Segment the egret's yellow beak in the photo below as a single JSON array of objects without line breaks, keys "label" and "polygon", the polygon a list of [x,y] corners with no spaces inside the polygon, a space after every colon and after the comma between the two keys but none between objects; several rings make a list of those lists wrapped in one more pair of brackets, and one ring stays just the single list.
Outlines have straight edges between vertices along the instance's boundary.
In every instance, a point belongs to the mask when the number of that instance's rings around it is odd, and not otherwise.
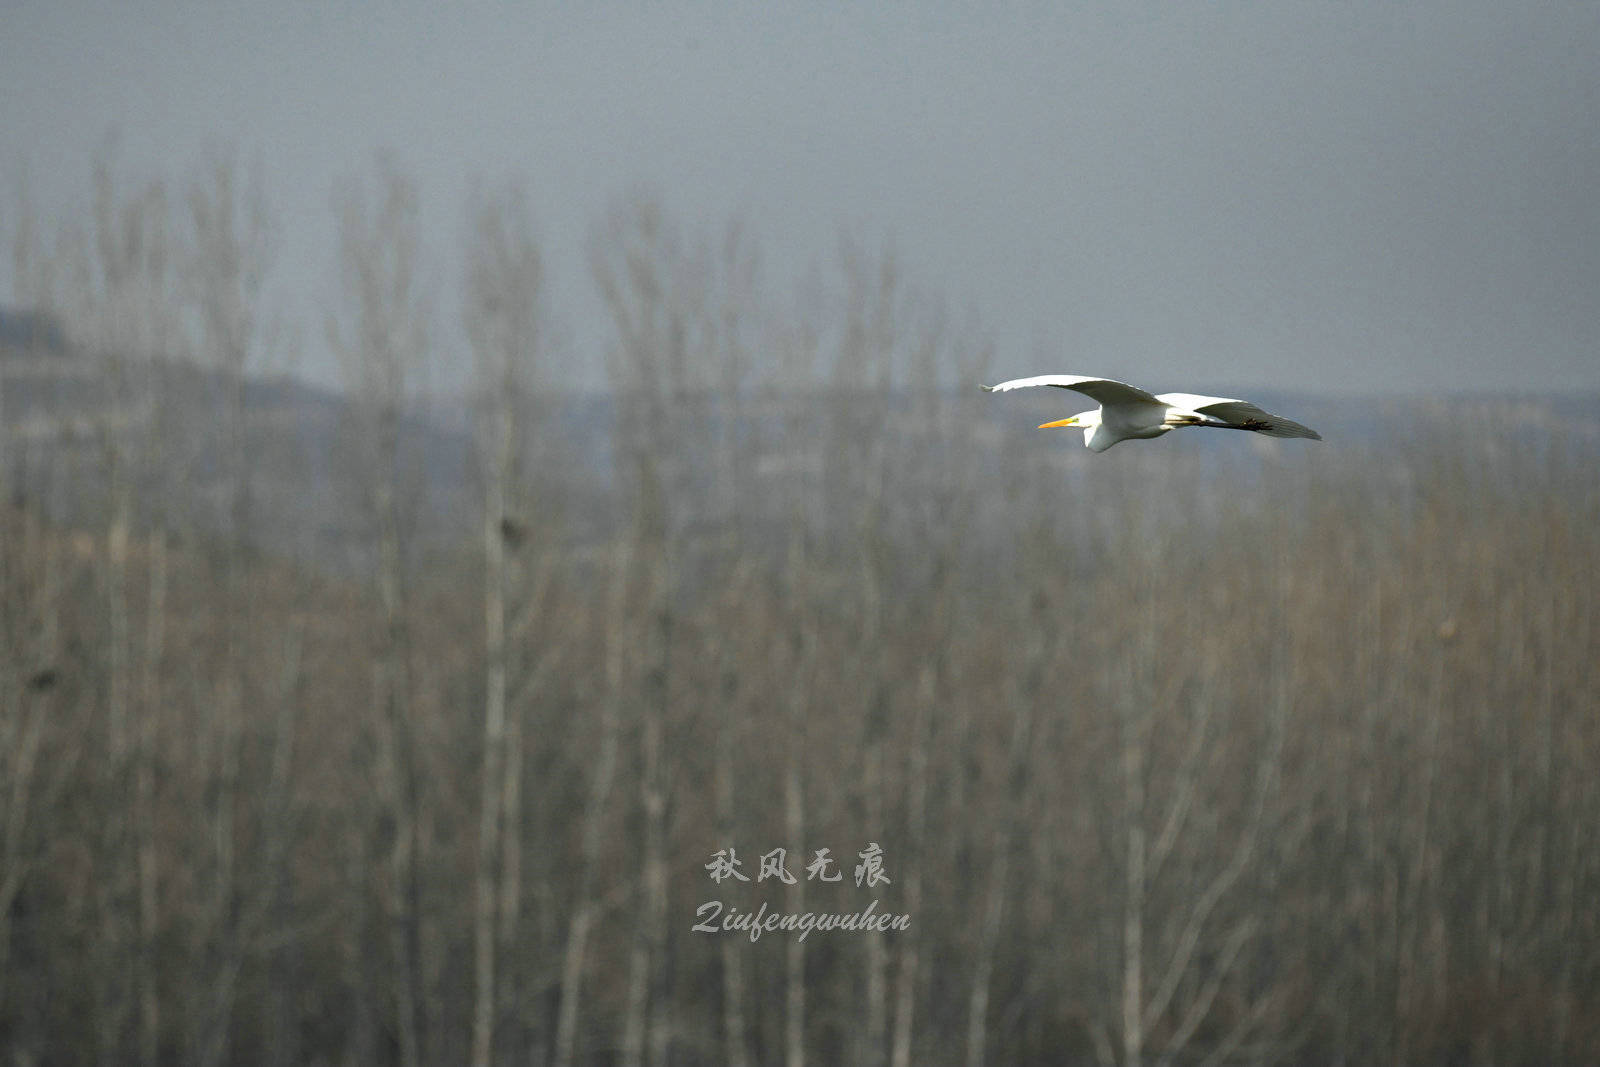
[{"label": "egret's yellow beak", "polygon": [[1060,420],[1043,424],[1038,427],[1039,429],[1072,426],[1077,424],[1078,418],[1075,416]]}]

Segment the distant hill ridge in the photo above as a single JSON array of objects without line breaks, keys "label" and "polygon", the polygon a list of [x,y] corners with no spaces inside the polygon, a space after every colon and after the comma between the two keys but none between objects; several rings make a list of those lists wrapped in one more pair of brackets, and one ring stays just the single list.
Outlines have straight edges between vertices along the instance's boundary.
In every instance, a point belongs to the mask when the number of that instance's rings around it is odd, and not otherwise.
[{"label": "distant hill ridge", "polygon": [[15,354],[40,354],[65,355],[67,351],[66,334],[58,318],[47,312],[0,307],[0,359]]}]

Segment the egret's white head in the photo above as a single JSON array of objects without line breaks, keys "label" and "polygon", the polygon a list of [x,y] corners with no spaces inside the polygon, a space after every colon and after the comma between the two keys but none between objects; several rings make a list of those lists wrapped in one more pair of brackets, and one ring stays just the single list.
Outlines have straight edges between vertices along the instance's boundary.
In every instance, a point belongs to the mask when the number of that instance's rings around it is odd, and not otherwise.
[{"label": "egret's white head", "polygon": [[1039,429],[1065,427],[1078,428],[1088,431],[1101,424],[1101,412],[1097,409],[1093,411],[1083,412],[1074,416],[1040,425]]},{"label": "egret's white head", "polygon": [[1102,452],[1122,438],[1103,433],[1101,411],[1096,410],[1040,425],[1039,429],[1052,428],[1076,428],[1085,431],[1084,443],[1091,451]]}]

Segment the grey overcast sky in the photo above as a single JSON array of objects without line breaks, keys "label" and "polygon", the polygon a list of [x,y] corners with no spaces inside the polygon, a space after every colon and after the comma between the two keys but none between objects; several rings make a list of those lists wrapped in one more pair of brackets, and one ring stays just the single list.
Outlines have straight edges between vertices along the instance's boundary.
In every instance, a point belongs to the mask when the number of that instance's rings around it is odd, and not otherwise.
[{"label": "grey overcast sky", "polygon": [[[444,335],[459,317],[451,289],[470,180],[525,176],[545,242],[573,382],[599,385],[603,338],[584,260],[586,232],[607,205],[640,186],[654,191],[685,227],[714,227],[739,214],[760,238],[769,286],[830,255],[841,226],[870,239],[891,235],[910,277],[977,313],[997,346],[996,374],[1086,370],[1171,389],[1230,385],[1346,391],[1600,389],[1600,4],[1454,0],[1428,3],[584,4],[11,1],[0,8],[0,227],[8,232],[23,174],[43,212],[86,203],[93,156],[114,128],[121,174],[185,181],[217,143],[259,163],[282,229],[273,292],[288,317],[306,321],[307,374],[331,381],[318,327],[334,269],[333,188],[371,170],[377,149],[391,149],[420,186]],[[10,263],[0,266],[0,299],[10,299]]]}]

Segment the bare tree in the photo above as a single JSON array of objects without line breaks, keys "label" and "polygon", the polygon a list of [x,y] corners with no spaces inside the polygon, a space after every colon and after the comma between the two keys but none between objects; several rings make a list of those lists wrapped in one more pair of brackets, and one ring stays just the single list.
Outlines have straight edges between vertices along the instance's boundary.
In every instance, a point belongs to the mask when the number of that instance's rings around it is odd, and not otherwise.
[{"label": "bare tree", "polygon": [[638,609],[645,622],[637,632],[646,688],[640,695],[638,793],[643,822],[638,920],[630,955],[622,1047],[624,1064],[663,1063],[668,1027],[664,962],[667,881],[665,867],[664,722],[670,690],[670,658],[677,561],[668,502],[672,472],[663,470],[674,421],[674,407],[685,384],[689,341],[685,307],[674,296],[678,249],[658,205],[643,202],[634,211],[618,211],[592,249],[591,266],[619,338],[611,362],[623,424],[628,428],[618,451],[635,491],[630,535],[637,543],[645,593]]},{"label": "bare tree", "polygon": [[[6,406],[6,384],[10,368],[0,363],[0,530],[0,587],[8,590],[6,609],[0,615],[0,775],[10,788],[0,791],[0,951],[0,1001],[8,998],[13,976],[11,961],[14,907],[33,864],[28,852],[25,832],[31,819],[46,724],[50,720],[61,656],[60,597],[59,589],[60,555],[56,541],[42,536],[42,524],[11,502],[22,497],[23,485],[13,483],[13,420]],[[46,305],[46,285],[33,208],[24,191],[18,202],[11,252],[17,296],[34,307]],[[36,333],[25,340],[24,354],[32,357],[41,340]]]},{"label": "bare tree", "polygon": [[[724,564],[729,614],[736,614],[752,595],[755,563],[744,554],[749,548],[742,533],[746,499],[755,489],[751,476],[753,457],[741,444],[749,416],[751,321],[759,316],[755,292],[759,258],[752,242],[738,224],[728,228],[717,254],[718,275],[708,286],[713,290],[702,302],[706,341],[702,348],[705,372],[714,384],[712,417],[718,429],[709,447],[713,457],[713,510],[731,529]],[[721,713],[717,725],[714,777],[717,827],[723,842],[734,842],[739,829],[738,808],[740,769],[736,760],[743,723],[738,653],[743,644],[735,634],[723,633],[713,639],[715,677]],[[722,1014],[724,1055],[730,1067],[744,1067],[749,1061],[745,971],[741,946],[729,938],[720,945],[723,976]]]},{"label": "bare tree", "polygon": [[1052,651],[1050,646],[1054,628],[1048,616],[1048,599],[1040,592],[1031,599],[1029,634],[1020,669],[1007,677],[1007,702],[1012,708],[1011,736],[1006,760],[1004,805],[985,900],[982,907],[977,952],[968,1004],[966,1062],[973,1067],[983,1064],[989,1039],[989,1014],[994,970],[1001,934],[1006,900],[1010,890],[1015,850],[1024,830],[1024,806],[1030,782],[1030,747],[1033,736],[1034,704],[1043,688],[1045,667]]},{"label": "bare tree", "polygon": [[[195,932],[212,964],[193,999],[212,1004],[198,1057],[204,1062],[219,1063],[230,1054],[229,1029],[237,981],[244,964],[245,941],[262,933],[245,927],[266,922],[265,893],[245,904],[238,833],[245,814],[241,811],[242,758],[246,745],[247,665],[254,643],[252,629],[256,611],[244,563],[251,532],[251,465],[248,440],[247,377],[258,363],[261,340],[261,292],[270,258],[270,229],[259,177],[242,187],[234,160],[219,153],[187,194],[193,243],[187,278],[199,319],[196,351],[203,365],[215,369],[222,391],[221,418],[226,551],[220,576],[222,665],[213,699],[214,765],[208,772],[215,784],[209,838],[214,849],[212,897]],[[280,840],[273,848],[282,856],[285,847]],[[281,836],[281,824],[268,831]]]},{"label": "bare tree", "polygon": [[468,256],[466,328],[475,356],[479,388],[479,453],[484,492],[481,532],[484,560],[485,671],[484,747],[477,850],[475,939],[476,983],[472,1053],[474,1064],[487,1065],[493,1060],[497,1004],[497,959],[513,942],[519,909],[520,791],[520,708],[508,706],[513,669],[508,642],[508,621],[516,623],[518,599],[507,560],[508,544],[521,538],[514,534],[518,468],[528,460],[521,447],[531,377],[540,342],[540,292],[543,268],[532,232],[525,198],[513,190],[483,200],[475,206]]},{"label": "bare tree", "polygon": [[[139,642],[132,563],[143,528],[137,504],[142,484],[158,462],[159,437],[156,419],[158,359],[176,353],[178,337],[171,216],[163,183],[150,181],[128,198],[122,197],[109,149],[96,163],[93,187],[93,229],[88,239],[68,228],[56,243],[55,254],[62,261],[47,299],[73,326],[77,342],[94,355],[99,396],[95,420],[104,482],[104,551],[99,572],[105,612],[105,796],[118,798],[104,828],[113,862],[102,893],[104,950],[121,963],[106,961],[101,980],[133,990],[135,1045],[147,1061],[153,1059],[158,1016],[153,948],[158,932],[149,850],[154,829],[143,791],[159,706],[143,704],[140,676],[148,677],[160,652],[161,617],[146,615],[145,643]],[[125,1005],[109,1005],[96,1021],[101,1048],[107,1052],[127,1047]],[[152,597],[146,611],[159,611],[165,577],[159,566],[151,569]],[[125,940],[132,940],[131,951],[119,951]]]},{"label": "bare tree", "polygon": [[596,868],[600,860],[605,815],[615,780],[621,736],[621,714],[630,628],[618,623],[627,617],[627,590],[631,571],[632,540],[620,540],[608,565],[610,580],[604,624],[603,691],[600,697],[598,746],[581,816],[577,880],[564,948],[554,1060],[557,1067],[567,1067],[575,1060],[582,981],[591,929],[600,907],[594,899]]},{"label": "bare tree", "polygon": [[353,187],[339,200],[341,275],[349,311],[345,325],[330,324],[330,338],[339,354],[361,424],[366,470],[366,507],[375,528],[378,658],[374,669],[372,693],[380,742],[380,785],[393,831],[387,859],[389,882],[385,903],[395,969],[394,990],[401,1061],[411,1067],[422,1061],[425,1000],[422,984],[418,775],[412,714],[412,678],[403,493],[407,482],[400,427],[409,399],[408,385],[423,360],[428,332],[418,276],[419,230],[416,192],[391,159],[382,161],[375,195]]}]

